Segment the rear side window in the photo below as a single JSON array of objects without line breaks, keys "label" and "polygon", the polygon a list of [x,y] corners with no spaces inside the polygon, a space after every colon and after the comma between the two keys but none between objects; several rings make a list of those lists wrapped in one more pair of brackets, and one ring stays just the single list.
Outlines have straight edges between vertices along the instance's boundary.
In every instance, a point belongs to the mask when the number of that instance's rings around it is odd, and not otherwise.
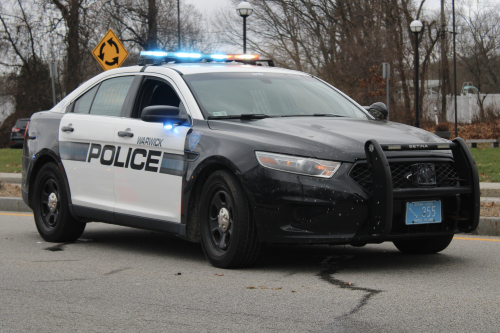
[{"label": "rear side window", "polygon": [[124,77],[120,77],[107,80],[101,83],[93,102],[90,110],[90,114],[112,116],[120,116],[123,105],[134,78],[134,76],[128,76]]},{"label": "rear side window", "polygon": [[88,114],[96,93],[98,88],[98,85],[93,88],[87,92],[76,101],[75,104],[73,111],[75,113],[83,113]]}]

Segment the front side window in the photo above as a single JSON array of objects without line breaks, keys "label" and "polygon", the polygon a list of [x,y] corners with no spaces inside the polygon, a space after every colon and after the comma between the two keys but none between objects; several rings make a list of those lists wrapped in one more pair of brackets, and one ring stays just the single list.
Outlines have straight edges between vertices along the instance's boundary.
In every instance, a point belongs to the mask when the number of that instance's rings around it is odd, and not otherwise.
[{"label": "front side window", "polygon": [[142,110],[146,107],[150,106],[163,105],[174,106],[183,109],[183,106],[177,94],[173,88],[167,83],[165,81],[152,78],[147,78],[142,87],[139,95],[137,112],[137,117],[140,117]]},{"label": "front side window", "polygon": [[262,114],[272,117],[289,116],[326,115],[355,118],[365,118],[369,117],[364,110],[324,83],[310,76],[291,74],[269,73],[208,73],[202,74],[183,75],[183,77],[189,86],[206,117],[238,116],[242,114]]},{"label": "front side window", "polygon": [[110,79],[102,82],[100,85],[91,107],[90,114],[96,115],[115,116],[120,116],[123,105],[130,88],[134,79],[134,76],[127,76]]}]

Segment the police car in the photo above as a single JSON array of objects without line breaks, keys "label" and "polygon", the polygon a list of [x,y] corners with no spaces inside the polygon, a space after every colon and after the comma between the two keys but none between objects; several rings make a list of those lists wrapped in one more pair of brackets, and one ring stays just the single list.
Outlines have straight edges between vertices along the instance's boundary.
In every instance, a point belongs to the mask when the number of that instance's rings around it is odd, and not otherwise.
[{"label": "police car", "polygon": [[43,239],[52,242],[71,242],[80,238],[88,222],[96,221],[175,234],[184,239],[201,243],[206,257],[215,267],[247,267],[256,261],[263,243],[306,244],[350,244],[354,246],[391,241],[404,253],[434,253],[446,249],[456,232],[470,232],[477,228],[479,217],[479,180],[474,160],[462,139],[447,141],[421,129],[386,121],[387,111],[382,103],[374,106],[376,117],[331,85],[307,73],[273,67],[271,61],[260,60],[256,55],[207,55],[191,53],[142,52],[140,65],[106,71],[84,83],[49,111],[35,113],[30,120],[23,152],[22,199],[33,209],[36,226]]}]

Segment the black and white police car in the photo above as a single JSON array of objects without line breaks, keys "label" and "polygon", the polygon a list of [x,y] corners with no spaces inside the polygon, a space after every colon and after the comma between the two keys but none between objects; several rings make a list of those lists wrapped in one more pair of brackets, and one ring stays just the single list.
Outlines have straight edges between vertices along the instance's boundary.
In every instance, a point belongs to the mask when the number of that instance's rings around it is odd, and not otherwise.
[{"label": "black and white police car", "polygon": [[[461,138],[448,141],[420,129],[376,118],[340,91],[312,75],[296,71],[272,67],[272,61],[260,61],[256,55],[207,55],[190,53],[142,52],[140,65],[107,71],[84,83],[49,111],[35,113],[30,120],[23,152],[22,198],[33,209],[36,226],[43,239],[52,242],[72,242],[82,235],[87,222],[95,221],[172,233],[184,239],[201,243],[208,260],[216,267],[243,267],[255,263],[263,243],[312,244],[350,244],[355,246],[392,241],[399,250],[408,253],[435,253],[447,248],[455,233],[474,231],[479,221],[479,183],[475,161]],[[377,115],[382,119],[388,112],[379,103]]]}]

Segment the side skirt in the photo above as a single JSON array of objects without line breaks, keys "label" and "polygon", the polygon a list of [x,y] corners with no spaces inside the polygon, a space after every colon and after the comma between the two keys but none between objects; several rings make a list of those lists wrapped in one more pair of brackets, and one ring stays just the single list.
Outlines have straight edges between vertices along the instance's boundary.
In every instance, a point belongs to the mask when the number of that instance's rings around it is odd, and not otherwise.
[{"label": "side skirt", "polygon": [[160,220],[112,212],[98,209],[75,205],[73,205],[73,210],[76,216],[85,220],[101,222],[123,226],[131,227],[141,229],[164,232],[176,234],[182,237],[186,235],[186,225],[179,223]]}]

